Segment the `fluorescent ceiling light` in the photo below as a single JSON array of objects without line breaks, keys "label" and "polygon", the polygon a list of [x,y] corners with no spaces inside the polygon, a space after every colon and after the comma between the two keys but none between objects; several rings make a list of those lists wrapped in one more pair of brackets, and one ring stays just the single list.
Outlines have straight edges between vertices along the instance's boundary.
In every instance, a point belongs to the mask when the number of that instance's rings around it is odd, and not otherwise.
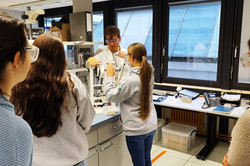
[{"label": "fluorescent ceiling light", "polygon": [[59,1],[63,1],[61,0],[38,0],[36,1],[30,2],[17,4],[13,5],[11,5],[10,4],[9,9],[13,9],[23,7],[32,7],[30,6],[46,3]]}]

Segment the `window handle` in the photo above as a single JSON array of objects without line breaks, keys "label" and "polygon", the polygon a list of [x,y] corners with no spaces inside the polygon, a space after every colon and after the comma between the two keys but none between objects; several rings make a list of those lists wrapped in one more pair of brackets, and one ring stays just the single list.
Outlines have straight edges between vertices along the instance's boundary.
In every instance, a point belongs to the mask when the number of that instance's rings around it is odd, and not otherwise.
[{"label": "window handle", "polygon": [[165,47],[164,45],[162,52],[163,52],[163,56],[165,56]]},{"label": "window handle", "polygon": [[238,46],[235,46],[234,57],[235,59],[237,56],[237,52]]}]

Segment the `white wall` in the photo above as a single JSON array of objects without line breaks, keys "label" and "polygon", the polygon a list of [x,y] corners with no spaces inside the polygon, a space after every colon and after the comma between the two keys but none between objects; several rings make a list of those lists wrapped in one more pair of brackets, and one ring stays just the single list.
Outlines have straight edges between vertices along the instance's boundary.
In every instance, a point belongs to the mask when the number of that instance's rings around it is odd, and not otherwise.
[{"label": "white wall", "polygon": [[21,20],[21,15],[25,13],[24,12],[11,10],[0,9],[0,12],[8,13],[7,14],[20,20]]},{"label": "white wall", "polygon": [[[0,13],[6,13],[11,16],[20,20],[22,20],[21,15],[25,13],[21,11],[8,10],[2,9],[0,9]],[[38,27],[38,22],[37,20],[36,24],[32,24],[32,27]],[[25,22],[24,19],[23,21]]]}]

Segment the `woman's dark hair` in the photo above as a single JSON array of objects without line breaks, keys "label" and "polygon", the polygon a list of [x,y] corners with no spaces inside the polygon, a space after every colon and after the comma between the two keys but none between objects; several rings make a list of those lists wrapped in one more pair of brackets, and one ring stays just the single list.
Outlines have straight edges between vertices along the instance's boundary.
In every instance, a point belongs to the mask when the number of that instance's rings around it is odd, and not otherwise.
[{"label": "woman's dark hair", "polygon": [[141,85],[140,104],[140,117],[142,120],[146,120],[150,113],[150,109],[151,93],[151,86],[152,72],[152,68],[150,64],[148,62],[146,58],[147,53],[146,49],[144,45],[140,43],[133,43],[135,44],[131,44],[128,48],[128,54],[130,54],[139,62],[141,62],[141,66],[139,76],[140,74]]},{"label": "woman's dark hair", "polygon": [[[28,43],[25,30],[26,30],[26,26],[24,22],[12,17],[2,14],[0,14],[0,80],[1,82],[3,80],[2,76],[2,72],[5,70],[7,63],[11,61],[12,62],[14,61],[14,57],[16,53],[16,52],[20,51],[20,56],[21,60],[25,60],[24,48],[26,47]],[[1,89],[0,90],[0,95],[3,93]]]},{"label": "woman's dark hair", "polygon": [[42,137],[44,136],[49,137],[55,134],[59,126],[62,125],[61,120],[61,107],[64,106],[64,98],[67,88],[73,88],[72,81],[70,87],[67,82],[67,75],[65,71],[66,67],[65,53],[63,43],[59,39],[48,34],[42,34],[34,41],[33,45],[37,46],[40,50],[39,56],[37,60],[31,67],[26,79],[21,83],[20,83],[13,88],[12,91],[11,101],[15,106],[17,114],[22,116],[24,120],[28,122],[32,129],[34,135],[38,137]]},{"label": "woman's dark hair", "polygon": [[105,28],[105,33],[104,31],[105,34],[105,38],[108,34],[111,38],[116,35],[117,35],[118,39],[120,36],[120,32],[119,28],[114,25],[110,25],[112,26],[107,26],[109,27]]}]

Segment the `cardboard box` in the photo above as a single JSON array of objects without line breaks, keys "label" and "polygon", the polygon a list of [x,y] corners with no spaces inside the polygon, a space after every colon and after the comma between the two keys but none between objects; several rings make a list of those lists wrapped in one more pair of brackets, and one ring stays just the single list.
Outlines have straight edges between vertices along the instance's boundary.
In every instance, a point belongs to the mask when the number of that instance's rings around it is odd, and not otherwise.
[{"label": "cardboard box", "polygon": [[69,41],[71,40],[70,35],[70,25],[65,23],[62,23],[62,30],[56,27],[55,26],[50,28],[51,33],[52,35],[57,37],[61,39],[63,41]]}]

